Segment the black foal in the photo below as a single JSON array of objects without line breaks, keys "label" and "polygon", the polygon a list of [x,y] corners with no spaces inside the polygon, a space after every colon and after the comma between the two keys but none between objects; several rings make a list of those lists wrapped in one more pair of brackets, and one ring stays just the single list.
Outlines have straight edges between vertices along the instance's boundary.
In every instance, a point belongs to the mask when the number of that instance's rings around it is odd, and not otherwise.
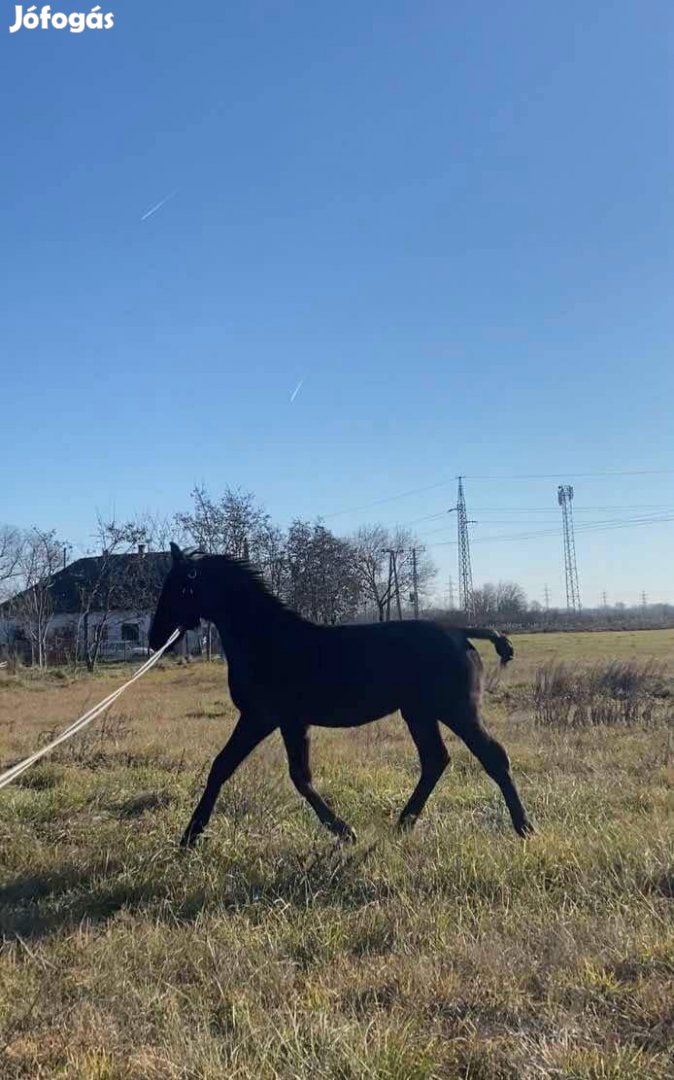
[{"label": "black foal", "polygon": [[504,665],[514,656],[511,642],[497,631],[482,629],[449,629],[427,621],[405,621],[353,626],[317,626],[290,611],[270,593],[261,577],[245,562],[222,555],[186,554],[172,543],[173,564],[162,590],[150,632],[150,646],[157,650],[175,628],[195,629],[203,617],[216,624],[227,657],[230,693],[241,715],[227,744],[213,762],[204,793],[181,840],[184,846],[192,844],[206,827],[222,785],[261,741],[279,727],[287,751],[291,780],[324,825],[340,836],[354,839],[354,833],[313,787],[309,759],[309,726],[349,727],[363,725],[400,710],[418,751],[421,776],[399,819],[400,827],[412,827],[450,759],[438,727],[441,721],[463,740],[501,790],[517,832],[523,837],[533,831],[517,792],[506,751],[485,729],[479,714],[482,685],[482,664],[469,638],[491,640]]}]

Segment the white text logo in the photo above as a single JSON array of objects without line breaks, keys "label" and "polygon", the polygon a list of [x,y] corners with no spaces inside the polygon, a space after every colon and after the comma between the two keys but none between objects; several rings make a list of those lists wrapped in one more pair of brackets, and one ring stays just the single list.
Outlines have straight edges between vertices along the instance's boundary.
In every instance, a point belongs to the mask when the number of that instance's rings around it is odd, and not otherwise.
[{"label": "white text logo", "polygon": [[15,5],[15,21],[9,28],[9,33],[15,33],[23,28],[29,30],[40,29],[44,30],[52,28],[58,30],[68,29],[72,33],[82,33],[85,29],[94,30],[111,29],[114,25],[114,13],[103,13],[99,5],[95,6],[88,12],[74,12],[67,14],[60,12],[52,12],[50,5],[43,5],[38,12],[36,5],[29,6],[24,12],[23,5]]}]

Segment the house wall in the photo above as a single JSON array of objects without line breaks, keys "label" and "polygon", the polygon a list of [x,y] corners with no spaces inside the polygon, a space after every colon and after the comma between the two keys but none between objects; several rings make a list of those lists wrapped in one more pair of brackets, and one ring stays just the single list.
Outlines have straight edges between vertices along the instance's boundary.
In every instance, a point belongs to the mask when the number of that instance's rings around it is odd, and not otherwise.
[{"label": "house wall", "polygon": [[[84,646],[84,619],[80,613],[64,613],[51,616],[47,637],[48,660],[53,663],[64,662],[73,652],[77,640],[81,651]],[[109,645],[123,641],[122,628],[124,624],[137,625],[139,633],[137,646],[148,648],[148,637],[152,614],[129,610],[111,612],[106,615],[94,612],[88,616],[88,634],[91,641],[99,624],[105,620],[104,645]],[[0,649],[6,651],[16,646],[17,640],[22,637],[25,621],[20,618],[0,618]],[[200,631],[188,631],[183,640],[177,647],[178,652],[200,652],[201,636]],[[23,647],[19,650],[28,655],[23,658],[30,660],[30,650]]]},{"label": "house wall", "polygon": [[[146,645],[152,615],[129,610],[111,612],[106,615],[96,612],[91,613],[88,618],[89,632],[92,636],[94,631],[104,620],[107,633],[107,639],[111,641],[122,641],[122,624],[134,624],[138,626],[140,644]],[[80,613],[63,613],[54,615],[50,618],[48,636],[67,633],[83,635],[84,618]],[[18,616],[0,621],[0,640],[12,640],[23,628],[25,621]]]}]

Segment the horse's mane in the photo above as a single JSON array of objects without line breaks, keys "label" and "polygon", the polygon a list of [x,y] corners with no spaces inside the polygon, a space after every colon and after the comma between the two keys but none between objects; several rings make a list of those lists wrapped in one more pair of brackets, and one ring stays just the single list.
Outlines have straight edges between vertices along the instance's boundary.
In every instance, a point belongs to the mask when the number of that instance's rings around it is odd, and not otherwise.
[{"label": "horse's mane", "polygon": [[260,594],[285,610],[289,611],[286,605],[278,596],[274,594],[265,578],[261,569],[255,565],[246,557],[233,556],[225,553],[210,553],[198,548],[184,552],[188,558],[200,558],[207,559],[217,565],[225,563],[239,571],[243,579]]}]

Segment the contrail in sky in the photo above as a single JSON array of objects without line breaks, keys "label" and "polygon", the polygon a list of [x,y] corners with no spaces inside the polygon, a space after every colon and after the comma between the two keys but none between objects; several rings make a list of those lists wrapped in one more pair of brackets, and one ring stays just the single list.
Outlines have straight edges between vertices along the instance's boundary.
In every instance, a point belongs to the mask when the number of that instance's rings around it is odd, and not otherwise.
[{"label": "contrail in sky", "polygon": [[294,390],[290,397],[290,403],[293,403],[301,388],[303,384],[304,379],[302,378],[297,385]]},{"label": "contrail in sky", "polygon": [[177,192],[177,190],[172,192],[151,208],[142,216],[140,220],[144,221],[155,213],[169,201]]}]

